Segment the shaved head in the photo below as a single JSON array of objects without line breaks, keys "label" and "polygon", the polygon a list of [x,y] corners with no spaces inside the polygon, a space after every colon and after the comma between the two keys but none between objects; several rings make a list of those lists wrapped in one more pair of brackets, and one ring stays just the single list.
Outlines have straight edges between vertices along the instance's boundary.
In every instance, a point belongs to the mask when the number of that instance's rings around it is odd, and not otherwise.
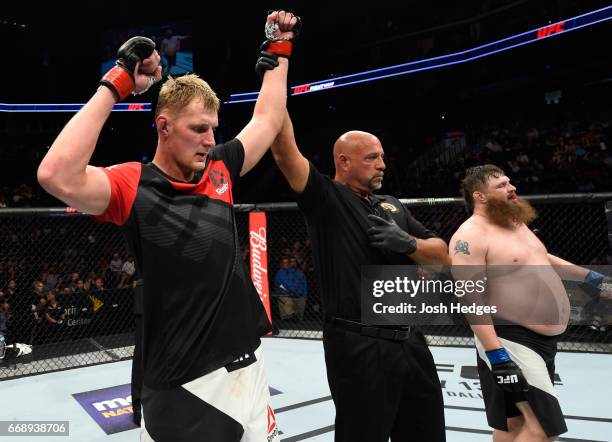
[{"label": "shaved head", "polygon": [[334,145],[333,152],[334,159],[336,159],[340,153],[347,154],[354,153],[355,150],[376,144],[380,144],[380,140],[374,135],[367,132],[359,131],[350,131],[341,135],[336,141]]},{"label": "shaved head", "polygon": [[336,172],[335,180],[347,185],[356,192],[363,196],[381,187],[385,168],[384,159],[384,152],[380,140],[373,134],[361,131],[350,131],[341,135],[336,141],[333,148],[333,153]]}]

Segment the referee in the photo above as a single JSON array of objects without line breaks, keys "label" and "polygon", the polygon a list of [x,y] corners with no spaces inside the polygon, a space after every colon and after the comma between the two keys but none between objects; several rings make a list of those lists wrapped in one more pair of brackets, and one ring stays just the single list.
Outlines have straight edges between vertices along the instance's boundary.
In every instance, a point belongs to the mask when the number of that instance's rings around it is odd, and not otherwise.
[{"label": "referee", "polygon": [[383,147],[377,137],[365,132],[353,131],[345,133],[336,141],[333,151],[336,173],[334,181],[323,175],[298,151],[290,118],[286,113],[283,128],[272,147],[274,158],[297,196],[298,204],[306,218],[313,249],[325,312],[324,345],[328,381],[336,409],[335,440],[379,442],[396,441],[419,441],[436,442],[445,440],[444,410],[440,383],[432,356],[422,333],[407,327],[392,328],[365,326],[361,322],[360,280],[362,265],[448,264],[447,245],[416,220],[397,198],[386,195],[373,195],[373,191],[381,188],[385,168]]}]

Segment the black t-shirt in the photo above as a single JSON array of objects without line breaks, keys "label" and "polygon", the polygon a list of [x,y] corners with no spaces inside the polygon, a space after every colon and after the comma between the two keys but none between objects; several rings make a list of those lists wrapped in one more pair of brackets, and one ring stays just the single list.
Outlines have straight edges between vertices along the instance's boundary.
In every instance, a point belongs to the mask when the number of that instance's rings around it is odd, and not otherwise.
[{"label": "black t-shirt", "polygon": [[64,307],[62,307],[58,302],[55,306],[50,303],[48,303],[46,308],[46,312],[50,317],[52,319],[56,321],[59,321],[64,313]]},{"label": "black t-shirt", "polygon": [[348,187],[323,175],[310,162],[310,170],[306,188],[297,198],[299,207],[305,215],[312,244],[315,261],[315,267],[322,293],[323,308],[327,317],[338,317],[357,321],[361,321],[361,310],[360,289],[362,265],[398,265],[415,263],[407,256],[370,247],[366,231],[372,225],[367,216],[374,214],[389,220],[393,219],[401,228],[417,238],[424,239],[436,237],[435,233],[427,229],[412,216],[409,210],[402,205],[399,200],[391,196],[370,194],[367,200],[359,197]]},{"label": "black t-shirt", "polygon": [[136,260],[137,277],[143,280],[141,306],[136,305],[136,311],[142,309],[142,337],[143,383],[151,388],[172,388],[190,381],[221,367],[256,349],[262,336],[271,330],[263,305],[243,266],[235,224],[232,190],[239,178],[244,159],[244,148],[238,139],[216,146],[208,153],[205,171],[191,183],[180,182],[166,175],[152,164],[128,163],[104,169],[111,181],[112,195],[108,210],[96,219],[118,223],[126,237],[129,250]]},{"label": "black t-shirt", "polygon": [[44,317],[47,307],[46,298],[41,297],[32,302],[33,310],[32,308],[33,317],[34,317],[36,321],[41,321],[45,318]]}]

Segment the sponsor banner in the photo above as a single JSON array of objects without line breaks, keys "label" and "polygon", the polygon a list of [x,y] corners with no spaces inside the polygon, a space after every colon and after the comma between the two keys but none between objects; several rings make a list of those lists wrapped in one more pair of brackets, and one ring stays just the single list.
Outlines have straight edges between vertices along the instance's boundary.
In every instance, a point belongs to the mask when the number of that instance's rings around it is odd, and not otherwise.
[{"label": "sponsor banner", "polygon": [[250,268],[251,278],[268,315],[268,319],[272,322],[270,304],[270,296],[268,276],[267,241],[267,225],[265,212],[250,212],[249,217],[249,234],[250,256]]},{"label": "sponsor banner", "polygon": [[[133,415],[131,391],[131,383],[117,386],[75,394],[72,395],[75,399],[92,418],[102,429],[108,435],[137,428],[132,419]],[[283,393],[279,390],[269,387],[271,396]]]},{"label": "sponsor banner", "polygon": [[116,386],[82,393],[77,393],[72,395],[75,399],[104,431],[108,435],[136,428],[139,428],[132,422],[133,411],[132,407],[131,386],[130,384]]}]

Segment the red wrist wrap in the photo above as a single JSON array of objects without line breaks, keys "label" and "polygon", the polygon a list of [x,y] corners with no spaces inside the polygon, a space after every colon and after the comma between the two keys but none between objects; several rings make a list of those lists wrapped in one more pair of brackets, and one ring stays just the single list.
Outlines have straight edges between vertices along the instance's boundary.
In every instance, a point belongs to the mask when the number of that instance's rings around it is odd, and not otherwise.
[{"label": "red wrist wrap", "polygon": [[106,73],[102,79],[102,84],[111,85],[118,96],[119,101],[123,100],[131,94],[134,90],[135,85],[131,75],[124,69],[118,66],[115,66]]},{"label": "red wrist wrap", "polygon": [[292,41],[282,40],[280,41],[270,41],[267,46],[266,51],[283,57],[290,58],[292,51]]}]

